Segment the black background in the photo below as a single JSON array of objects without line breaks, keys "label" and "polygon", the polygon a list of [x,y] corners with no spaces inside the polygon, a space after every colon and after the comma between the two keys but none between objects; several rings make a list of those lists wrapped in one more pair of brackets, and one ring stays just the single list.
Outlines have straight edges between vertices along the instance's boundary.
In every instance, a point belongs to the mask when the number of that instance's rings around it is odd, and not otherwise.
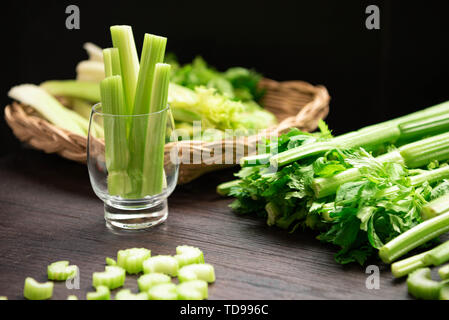
[{"label": "black background", "polygon": [[[88,40],[103,47],[110,46],[109,25],[128,24],[132,26],[139,51],[145,32],[168,36],[168,51],[175,52],[181,62],[189,62],[197,55],[201,55],[212,65],[220,69],[236,66],[254,68],[268,77],[278,80],[298,79],[327,86],[332,98],[330,114],[327,120],[335,133],[341,133],[417,110],[449,99],[449,1],[354,1],[317,0],[301,1],[181,1],[90,1],[18,1],[3,3],[1,12],[2,52],[7,55],[2,60],[2,83],[0,95],[2,107],[8,103],[7,92],[12,85],[23,83],[39,83],[46,80],[75,78],[75,64],[87,57],[81,45]],[[3,112],[0,121],[0,154],[14,151],[19,145],[4,121]],[[367,30],[365,26],[365,8],[371,4],[379,5],[381,15],[381,30]],[[81,30],[67,30],[65,7],[70,4],[78,4],[81,14]]]}]

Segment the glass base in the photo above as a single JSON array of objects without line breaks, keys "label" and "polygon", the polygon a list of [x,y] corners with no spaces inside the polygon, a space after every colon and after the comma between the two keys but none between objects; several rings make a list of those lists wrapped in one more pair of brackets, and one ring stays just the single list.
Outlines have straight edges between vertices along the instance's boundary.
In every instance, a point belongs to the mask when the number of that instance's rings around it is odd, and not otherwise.
[{"label": "glass base", "polygon": [[163,223],[167,219],[168,211],[167,200],[164,200],[148,208],[131,207],[126,209],[113,207],[107,204],[104,205],[106,225],[108,228],[114,231],[120,230],[135,231],[141,231]]}]

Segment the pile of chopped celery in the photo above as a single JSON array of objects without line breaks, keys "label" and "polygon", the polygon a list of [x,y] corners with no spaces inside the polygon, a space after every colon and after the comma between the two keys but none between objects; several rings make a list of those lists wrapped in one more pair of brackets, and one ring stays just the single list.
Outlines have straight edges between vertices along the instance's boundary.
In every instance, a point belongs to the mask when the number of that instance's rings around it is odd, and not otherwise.
[{"label": "pile of chopped celery", "polygon": [[[96,290],[86,294],[86,300],[111,300],[111,290],[123,287],[125,283],[126,274],[142,274],[136,279],[140,293],[134,293],[129,289],[119,289],[115,294],[115,300],[202,300],[208,298],[208,284],[215,282],[215,271],[212,265],[205,263],[203,252],[197,247],[183,245],[176,247],[176,255],[163,255],[151,256],[151,250],[143,248],[134,248],[117,251],[117,260],[106,258],[107,265],[104,272],[94,272],[92,276],[92,285]],[[31,300],[44,300],[49,299],[53,296],[54,283],[50,281],[42,284],[28,276],[25,280],[24,291],[24,298]],[[78,266],[70,265],[68,261],[58,261],[47,266],[48,280],[59,281],[71,280],[78,276]],[[69,295],[67,300],[78,300],[77,295]],[[172,277],[178,277],[179,284],[172,282]],[[0,297],[3,301],[8,297]]]},{"label": "pile of chopped celery", "polygon": [[[352,262],[365,263],[368,258],[377,254],[378,250],[385,261],[395,258],[449,230],[449,220],[442,214],[449,209],[447,197],[436,200],[449,192],[449,101],[399,118],[334,137],[324,123],[320,123],[320,132],[311,134],[294,129],[280,137],[266,143],[266,153],[243,158],[241,162],[242,168],[236,175],[238,179],[218,186],[217,193],[237,198],[230,207],[241,213],[254,213],[265,218],[268,224],[293,231],[299,228],[310,228],[316,230],[321,241],[333,244],[339,248],[335,258],[338,263],[346,264]],[[420,241],[410,239],[396,248],[394,239],[416,226],[425,225],[424,219],[430,217],[443,221],[433,224],[433,228],[419,235]]]}]

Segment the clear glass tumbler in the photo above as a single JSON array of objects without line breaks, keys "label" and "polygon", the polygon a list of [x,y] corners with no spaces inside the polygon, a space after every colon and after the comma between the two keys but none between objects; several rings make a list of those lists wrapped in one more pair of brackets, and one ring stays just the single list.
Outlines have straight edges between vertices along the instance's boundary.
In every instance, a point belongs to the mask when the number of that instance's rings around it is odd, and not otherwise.
[{"label": "clear glass tumbler", "polygon": [[177,139],[175,135],[173,118],[169,107],[155,113],[136,115],[115,115],[103,113],[100,103],[92,107],[89,129],[87,155],[87,162],[90,179],[94,192],[104,203],[104,216],[107,226],[112,229],[140,230],[148,228],[164,222],[168,215],[167,198],[175,188],[178,177],[179,163],[173,155],[177,155]]}]

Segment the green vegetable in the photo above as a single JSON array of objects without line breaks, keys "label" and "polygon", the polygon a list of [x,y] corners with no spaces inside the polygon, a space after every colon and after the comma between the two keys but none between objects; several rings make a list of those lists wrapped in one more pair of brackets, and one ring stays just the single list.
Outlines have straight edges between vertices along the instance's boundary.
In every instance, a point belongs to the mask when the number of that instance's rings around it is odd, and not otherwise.
[{"label": "green vegetable", "polygon": [[69,295],[67,298],[67,300],[78,300],[78,297],[74,295]]},{"label": "green vegetable", "polygon": [[428,220],[427,220],[407,231],[403,233],[380,248],[379,253],[380,258],[386,263],[390,263],[413,249],[431,240],[448,231],[449,231],[449,212]]},{"label": "green vegetable", "polygon": [[87,300],[110,300],[110,291],[108,287],[103,285],[100,285],[96,287],[96,292],[88,292],[86,296]]},{"label": "green vegetable", "polygon": [[201,280],[190,280],[192,281],[181,282],[177,287],[178,299],[181,300],[202,300],[208,298],[208,282]]},{"label": "green vegetable", "polygon": [[139,70],[139,60],[134,40],[132,29],[130,26],[120,25],[122,26],[113,26],[110,28],[112,40],[114,47],[118,49],[119,53],[123,89],[126,108],[126,112],[123,114],[133,115],[133,110],[137,85]]},{"label": "green vegetable", "polygon": [[204,263],[204,257],[203,253],[199,248],[185,245],[181,245],[183,246],[177,246],[176,249],[176,254],[174,257],[178,262],[179,268],[180,268],[186,265],[193,264]]},{"label": "green vegetable", "polygon": [[449,264],[447,265],[446,265],[442,267],[438,270],[439,276],[444,280],[448,280],[449,278]]},{"label": "green vegetable", "polygon": [[449,285],[447,284],[443,286],[440,291],[439,299],[442,300],[449,300]]},{"label": "green vegetable", "polygon": [[423,262],[428,265],[431,265],[438,266],[448,261],[449,261],[449,241],[444,242],[446,243],[441,244],[433,249],[429,251],[425,254],[423,258]]},{"label": "green vegetable", "polygon": [[148,291],[148,294],[149,300],[177,300],[178,297],[177,288],[176,284],[172,283],[162,283],[164,284],[159,284],[151,287]]},{"label": "green vegetable", "polygon": [[431,280],[431,273],[429,268],[422,268],[417,270],[416,270],[409,275],[407,281],[408,290],[410,294],[419,299],[431,300],[435,300],[439,298],[440,291],[444,283]]},{"label": "green vegetable", "polygon": [[439,198],[437,198],[425,205],[422,209],[421,213],[423,220],[427,220],[447,212],[449,212],[449,194],[446,195]]},{"label": "green vegetable", "polygon": [[51,264],[47,267],[47,271],[48,277],[49,280],[53,280],[60,281],[75,277],[78,269],[77,266],[73,265],[69,265],[69,261],[59,261]]},{"label": "green vegetable", "polygon": [[0,296],[0,300],[7,300],[9,299],[5,296]]},{"label": "green vegetable", "polygon": [[39,283],[31,277],[27,277],[25,280],[24,289],[24,297],[29,300],[44,300],[52,298],[54,284],[51,282]]},{"label": "green vegetable", "polygon": [[138,280],[137,279],[140,292],[147,291],[152,287],[156,285],[166,283],[170,283],[172,279],[168,275],[160,273],[150,273],[142,275]]},{"label": "green vegetable", "polygon": [[174,257],[166,255],[159,255],[146,259],[143,263],[143,269],[144,273],[161,273],[166,274],[172,276],[177,276],[178,272],[178,266],[179,268],[178,262]]},{"label": "green vegetable", "polygon": [[106,264],[110,266],[116,266],[117,264],[117,262],[113,259],[109,257],[106,257],[105,260]]},{"label": "green vegetable", "polygon": [[119,50],[116,48],[108,48],[103,50],[103,55],[105,74],[106,77],[117,75],[121,76],[122,74],[121,70],[120,61]]},{"label": "green vegetable", "polygon": [[100,89],[97,83],[92,82],[72,80],[57,80],[53,81],[47,81],[40,84],[40,87],[50,94],[54,96],[62,96],[87,100],[96,103],[100,101]]},{"label": "green vegetable", "polygon": [[209,264],[202,263],[200,264],[193,264],[187,265],[181,268],[178,273],[178,278],[180,282],[195,280],[202,280],[211,283],[215,281],[215,274],[213,266]]},{"label": "green vegetable", "polygon": [[231,190],[232,187],[238,186],[241,181],[242,180],[232,180],[234,181],[225,182],[217,186],[216,191],[219,194],[223,196],[224,196],[228,195]]},{"label": "green vegetable", "polygon": [[409,274],[414,271],[421,268],[422,268],[427,266],[431,264],[425,264],[423,261],[423,257],[425,256],[426,252],[425,252],[396,262],[391,265],[391,270],[394,277],[399,278]]},{"label": "green vegetable", "polygon": [[161,193],[163,189],[164,179],[164,157],[165,137],[167,122],[168,111],[167,107],[167,103],[170,69],[170,65],[167,64],[157,63],[155,69],[154,80],[150,105],[150,111],[153,116],[149,118],[146,134],[146,138],[147,144],[143,156],[142,191],[142,196],[152,196]]},{"label": "green vegetable", "polygon": [[112,290],[113,289],[123,286],[125,281],[126,273],[124,269],[118,266],[106,266],[104,272],[94,272],[92,276],[92,283],[93,287],[105,286]]},{"label": "green vegetable", "polygon": [[24,84],[22,85],[16,86],[10,89],[8,93],[9,97],[32,107],[51,123],[61,128],[82,136],[87,136],[88,121],[75,112],[66,108],[57,100],[45,91],[37,86],[29,84]]},{"label": "green vegetable", "polygon": [[132,249],[119,250],[117,254],[117,265],[125,269],[127,273],[131,274],[135,274],[143,271],[142,265],[144,260],[145,260],[151,256],[151,251],[147,249],[143,248],[130,248]]},{"label": "green vegetable", "polygon": [[105,115],[103,119],[104,124],[105,148],[106,165],[108,170],[108,190],[110,194],[124,197],[131,192],[131,180],[128,174],[128,165],[130,156],[127,141],[127,131],[126,122],[120,117],[115,116],[126,113],[121,76],[112,76],[105,79],[101,82],[102,110]]},{"label": "green vegetable", "polygon": [[148,294],[145,292],[141,292],[136,294],[131,292],[129,289],[123,289],[116,293],[115,300],[148,300]]}]

